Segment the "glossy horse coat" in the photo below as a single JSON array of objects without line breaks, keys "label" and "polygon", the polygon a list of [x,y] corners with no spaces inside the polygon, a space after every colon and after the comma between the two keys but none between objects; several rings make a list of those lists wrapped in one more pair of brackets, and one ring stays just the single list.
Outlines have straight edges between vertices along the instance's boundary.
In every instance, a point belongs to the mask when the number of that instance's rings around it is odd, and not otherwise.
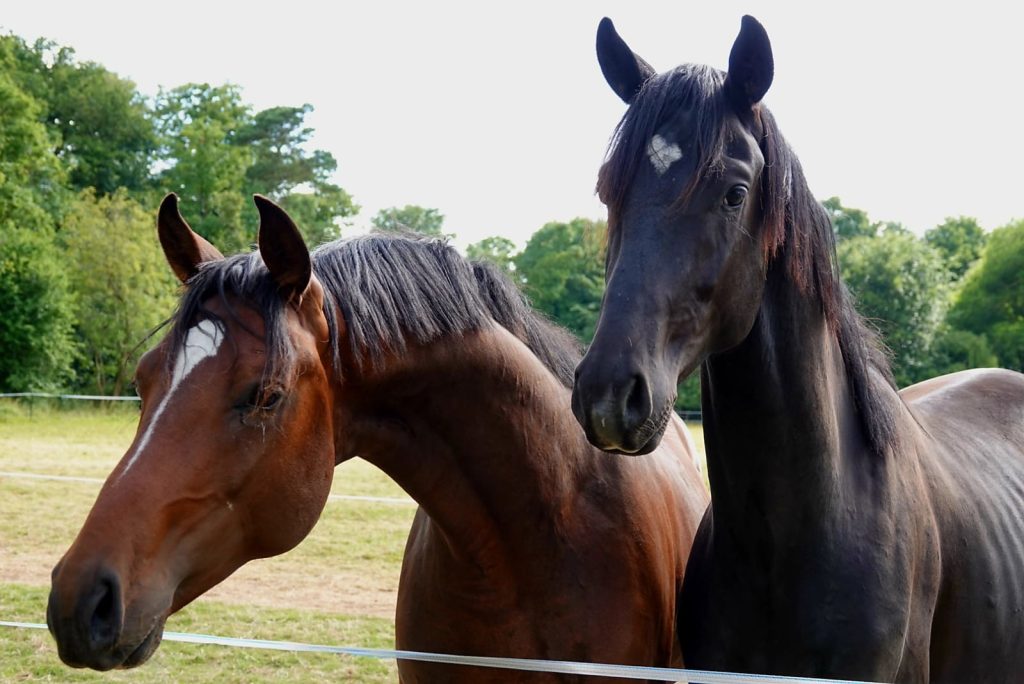
[{"label": "glossy horse coat", "polygon": [[629,105],[599,177],[599,191],[609,210],[608,285],[594,341],[577,371],[573,407],[591,442],[609,451],[642,455],[658,447],[678,379],[699,369],[712,504],[700,528],[686,574],[678,622],[686,665],[705,669],[887,681],[1018,682],[1024,669],[1024,401],[1024,375],[1004,370],[974,370],[942,377],[896,392],[877,338],[859,319],[837,273],[830,219],[808,189],[801,167],[762,101],[775,73],[767,34],[755,20],[745,17],[725,73],[700,65],[686,65],[660,75],[633,53],[606,19],[598,31],[598,57],[609,84]]},{"label": "glossy horse coat", "polygon": [[[258,253],[225,258],[184,224],[170,195],[160,209],[160,238],[169,263],[186,287],[172,330],[138,365],[137,381],[143,404],[137,438],[108,479],[77,539],[55,569],[47,619],[65,663],[102,669],[140,665],[154,652],[166,618],[251,559],[285,552],[309,534],[325,503],[336,464],[359,455],[396,480],[420,504],[408,539],[399,588],[396,627],[398,648],[446,653],[667,665],[678,660],[673,614],[689,548],[707,501],[684,425],[674,422],[664,448],[648,461],[624,462],[590,447],[569,410],[571,374],[579,356],[574,340],[532,312],[514,286],[488,266],[470,264],[441,242],[380,235],[334,243],[309,254],[290,218],[269,200],[256,197],[261,216]],[[398,666],[403,681],[560,681],[565,678],[402,661]]]}]

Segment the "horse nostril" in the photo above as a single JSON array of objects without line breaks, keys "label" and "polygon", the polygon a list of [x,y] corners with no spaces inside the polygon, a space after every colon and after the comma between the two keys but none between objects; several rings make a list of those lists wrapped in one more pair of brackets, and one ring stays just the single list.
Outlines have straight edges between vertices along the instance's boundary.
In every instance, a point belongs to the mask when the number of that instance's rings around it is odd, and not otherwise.
[{"label": "horse nostril", "polygon": [[634,431],[647,422],[651,415],[653,403],[650,388],[644,376],[638,374],[633,377],[626,399],[623,418],[627,431]]},{"label": "horse nostril", "polygon": [[94,651],[104,651],[113,647],[119,638],[121,629],[121,614],[120,587],[116,576],[109,574],[104,574],[98,581],[96,586],[86,605],[89,643]]}]

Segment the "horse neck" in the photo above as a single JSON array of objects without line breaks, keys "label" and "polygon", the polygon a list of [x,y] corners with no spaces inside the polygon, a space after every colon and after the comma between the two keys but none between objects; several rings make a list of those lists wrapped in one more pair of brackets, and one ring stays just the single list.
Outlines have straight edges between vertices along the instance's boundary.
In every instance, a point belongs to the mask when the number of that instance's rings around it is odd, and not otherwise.
[{"label": "horse neck", "polygon": [[[711,357],[702,367],[702,398],[705,435],[715,526],[730,525],[742,535],[768,534],[773,540],[807,532],[808,521],[824,521],[843,503],[837,499],[842,479],[869,461],[867,443],[846,373],[838,340],[824,316],[820,301],[791,284],[782,266],[772,266],[769,271],[759,314],[749,335],[737,348]],[[755,507],[757,521],[750,520],[751,506]]]},{"label": "horse neck", "polygon": [[573,509],[571,503],[599,460],[582,458],[591,452],[570,411],[569,389],[564,387],[521,342],[499,326],[410,350],[388,368],[359,384],[359,406],[341,438],[352,444],[353,452],[381,468],[420,504],[457,554],[479,555],[499,541],[514,545],[514,537],[530,538],[544,533],[544,526],[560,526]]}]

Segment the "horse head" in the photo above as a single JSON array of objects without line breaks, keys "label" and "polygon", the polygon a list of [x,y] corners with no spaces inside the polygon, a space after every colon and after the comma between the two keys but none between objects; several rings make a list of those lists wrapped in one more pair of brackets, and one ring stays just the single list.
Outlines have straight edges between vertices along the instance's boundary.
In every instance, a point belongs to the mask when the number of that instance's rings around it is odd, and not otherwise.
[{"label": "horse head", "polygon": [[186,289],[169,334],[140,360],[135,378],[143,406],[135,440],[107,480],[76,540],[54,569],[46,619],[65,663],[103,670],[142,664],[158,646],[165,620],[249,560],[279,554],[295,546],[311,531],[328,497],[335,461],[332,419],[330,335],[322,288],[311,272],[310,256],[296,227],[284,211],[266,198],[255,197],[260,216],[259,253],[226,258],[191,229],[178,212],[175,195],[165,197],[158,218],[159,237],[168,262]]},{"label": "horse head", "polygon": [[572,409],[593,444],[605,450],[629,454],[649,453],[658,445],[672,411],[678,381],[693,372],[710,355],[739,344],[750,331],[759,309],[769,255],[778,244],[771,211],[765,211],[764,168],[771,162],[763,145],[765,111],[758,105],[773,80],[773,58],[766,32],[756,20],[746,16],[730,56],[728,74],[700,65],[686,65],[660,75],[628,47],[607,18],[600,23],[597,38],[598,59],[609,86],[629,105],[599,176],[598,190],[609,211],[609,235],[606,268],[607,287],[594,339],[576,374]]}]

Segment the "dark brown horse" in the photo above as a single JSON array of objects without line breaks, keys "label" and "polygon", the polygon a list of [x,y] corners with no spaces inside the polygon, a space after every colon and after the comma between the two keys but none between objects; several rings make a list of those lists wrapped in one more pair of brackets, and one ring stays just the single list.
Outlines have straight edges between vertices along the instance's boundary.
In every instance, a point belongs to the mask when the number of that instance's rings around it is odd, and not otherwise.
[{"label": "dark brown horse", "polygon": [[598,30],[598,57],[609,84],[629,105],[600,174],[599,190],[609,209],[608,284],[596,337],[579,368],[573,399],[575,412],[593,444],[610,451],[642,455],[658,446],[679,380],[699,368],[712,504],[700,528],[686,574],[679,621],[684,660],[693,668],[890,681],[1019,682],[1024,671],[1024,375],[1002,370],[977,370],[945,376],[896,392],[875,335],[863,326],[838,276],[830,218],[811,195],[799,164],[761,100],[774,77],[771,49],[764,28],[747,16],[730,55],[728,73],[690,64],[660,75],[635,55],[605,19]]},{"label": "dark brown horse", "polygon": [[[408,540],[399,587],[396,627],[398,648],[446,653],[669,665],[679,653],[673,636],[676,597],[693,537],[707,501],[684,425],[674,422],[665,448],[648,461],[624,462],[590,447],[569,410],[571,375],[579,356],[575,341],[531,311],[514,285],[487,266],[470,264],[444,243],[378,235],[331,244],[310,255],[290,217],[268,200],[258,197],[260,251],[226,259],[187,226],[170,195],[161,206],[158,231],[169,263],[186,288],[170,334],[140,361],[136,378],[143,403],[137,438],[108,479],[75,542],[54,570],[47,620],[66,664],[104,669],[139,665],[157,648],[165,619],[251,559],[283,553],[301,541],[316,522],[328,495],[335,465],[357,455],[379,466],[420,503]],[[524,674],[401,661],[402,681],[524,681]],[[540,674],[529,681],[562,680]]]}]

